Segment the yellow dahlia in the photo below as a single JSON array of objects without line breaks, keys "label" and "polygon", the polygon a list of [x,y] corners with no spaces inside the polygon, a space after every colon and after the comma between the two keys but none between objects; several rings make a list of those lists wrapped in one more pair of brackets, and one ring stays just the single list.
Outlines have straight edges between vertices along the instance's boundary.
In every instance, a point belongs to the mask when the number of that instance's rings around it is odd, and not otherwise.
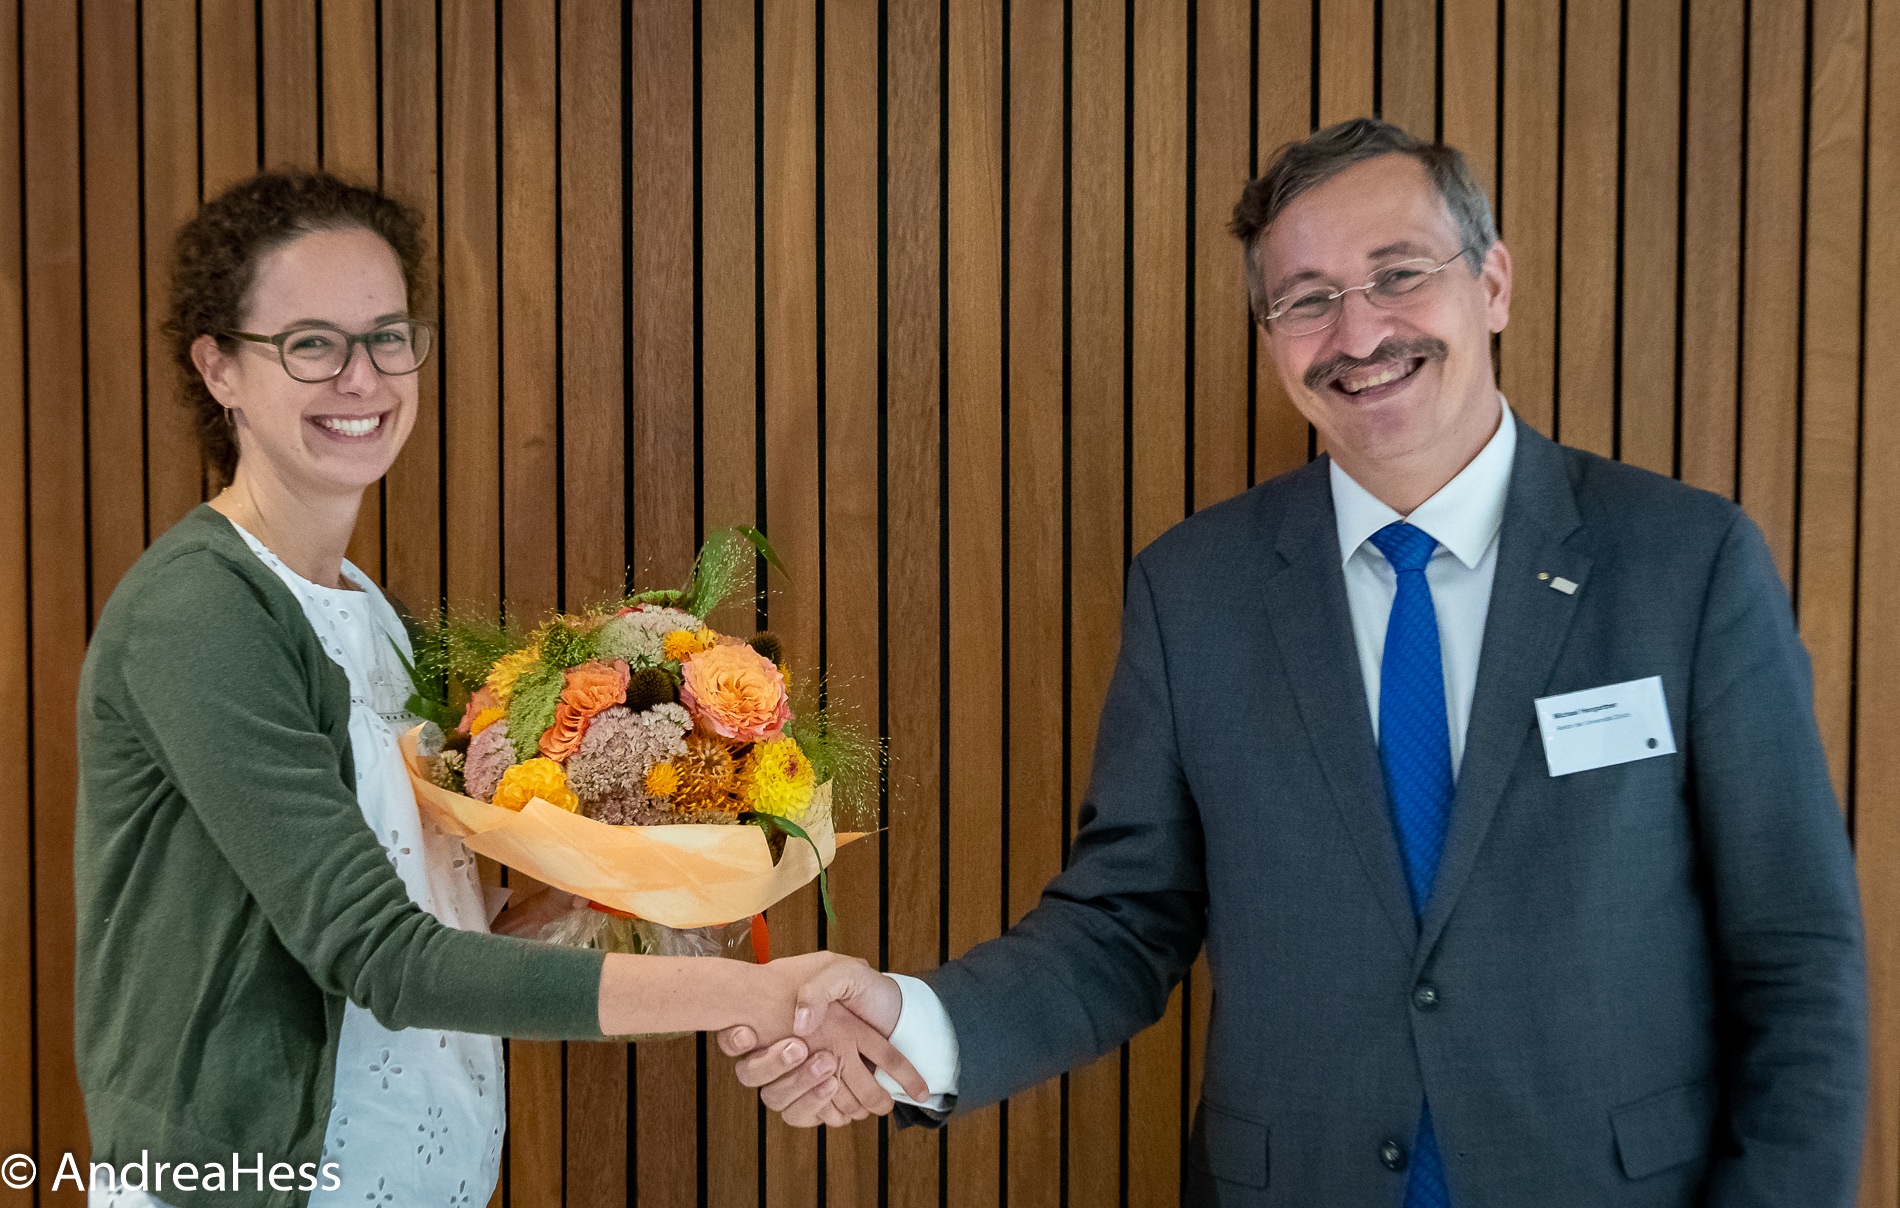
[{"label": "yellow dahlia", "polygon": [[746,808],[755,812],[793,818],[802,813],[811,800],[815,786],[815,772],[809,759],[792,738],[783,738],[755,745],[739,771],[739,794]]},{"label": "yellow dahlia", "polygon": [[519,811],[532,799],[538,797],[550,804],[571,812],[578,811],[579,799],[567,786],[564,772],[559,764],[549,758],[537,757],[508,768],[495,792],[492,803],[503,808]]},{"label": "yellow dahlia", "polygon": [[507,717],[507,708],[497,706],[482,709],[470,720],[469,731],[471,736],[479,734],[491,725]]},{"label": "yellow dahlia", "polygon": [[662,799],[670,798],[677,794],[680,787],[681,779],[678,769],[670,762],[661,762],[649,769],[644,778],[644,789],[650,797]]},{"label": "yellow dahlia", "polygon": [[495,663],[485,682],[486,686],[505,709],[511,703],[514,685],[519,676],[535,665],[539,658],[538,650],[532,646],[503,657]]}]

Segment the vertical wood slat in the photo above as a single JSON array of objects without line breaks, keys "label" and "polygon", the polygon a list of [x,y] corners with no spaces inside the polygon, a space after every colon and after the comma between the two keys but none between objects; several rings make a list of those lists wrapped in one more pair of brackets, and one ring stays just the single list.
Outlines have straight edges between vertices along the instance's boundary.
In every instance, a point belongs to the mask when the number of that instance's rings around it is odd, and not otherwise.
[{"label": "vertical wood slat", "polygon": [[172,239],[178,227],[194,213],[199,202],[199,140],[198,51],[195,32],[190,23],[168,19],[149,4],[142,12],[143,231],[145,244],[145,485],[148,539],[168,529],[202,499],[204,474],[190,417],[182,402],[181,378],[161,329],[169,296],[168,278]]},{"label": "vertical wood slat", "polygon": [[[1130,490],[1131,549],[1139,549],[1183,517],[1187,504],[1186,294],[1188,255],[1185,223],[1188,122],[1186,5],[1168,0],[1135,0],[1132,113],[1132,279],[1134,326],[1130,332],[1132,397],[1128,422],[1133,443]],[[1127,1195],[1130,1208],[1177,1203],[1179,1196],[1183,993],[1177,989],[1161,1022],[1127,1043]]]},{"label": "vertical wood slat", "polygon": [[[200,0],[197,31],[202,69],[198,71],[200,120],[198,133],[203,198],[213,198],[231,184],[256,172],[262,165],[259,131],[258,12],[255,0]],[[154,16],[187,32],[187,23],[153,11]]]},{"label": "vertical wood slat", "polygon": [[1254,339],[1242,278],[1238,244],[1227,231],[1234,204],[1253,173],[1249,149],[1251,90],[1249,57],[1251,6],[1246,0],[1203,1],[1197,8],[1196,75],[1193,136],[1195,150],[1194,211],[1191,217],[1194,328],[1192,338],[1194,476],[1192,506],[1203,507],[1238,493],[1248,487],[1247,377],[1250,345]]},{"label": "vertical wood slat", "polygon": [[[499,322],[502,587],[506,607],[522,616],[538,618],[559,604],[559,419],[554,388],[558,382],[558,95],[554,0],[499,0],[498,47]],[[515,1041],[509,1051],[509,1196],[514,1208],[553,1208],[564,1203],[565,1044]]]},{"label": "vertical wood slat", "polygon": [[[692,5],[679,0],[635,6],[631,11],[631,91],[629,231],[633,288],[626,343],[630,358],[631,455],[626,468],[633,571],[639,583],[671,584],[685,581],[695,549],[693,487],[700,468],[694,465],[692,145]],[[697,1195],[697,1116],[698,1044],[690,1039],[643,1044],[634,1056],[637,1184],[659,1203],[690,1203]],[[569,514],[570,549],[586,545],[620,563],[622,532],[589,533],[579,512]],[[614,428],[612,447],[601,441],[599,471],[619,456],[620,429]],[[604,250],[581,241],[574,254],[598,260]],[[603,398],[598,415],[617,414],[621,400]],[[576,146],[575,153],[618,167],[608,156]],[[595,503],[616,512],[618,505],[603,491]],[[620,577],[601,564],[601,585]],[[563,198],[564,209],[584,202]],[[577,360],[593,359],[577,348]]]},{"label": "vertical wood slat", "polygon": [[318,43],[323,69],[317,84],[317,103],[321,138],[316,157],[324,169],[369,184],[381,183],[379,122],[388,106],[379,92],[384,77],[380,70],[376,0],[318,0]]},{"label": "vertical wood slat", "polygon": [[[759,508],[763,525],[792,575],[771,580],[768,620],[774,632],[811,667],[821,649],[822,618],[820,536],[818,333],[815,300],[818,296],[816,6],[796,0],[761,0],[763,23],[763,238],[765,373],[764,426],[764,497]],[[801,1208],[815,1199],[819,1174],[817,1137],[812,1131],[791,1129],[773,1115],[766,1125],[766,1203],[773,1208]],[[769,910],[774,953],[794,954],[815,950],[819,936],[815,895],[808,887]]]},{"label": "vertical wood slat", "polygon": [[1379,116],[1423,138],[1433,138],[1437,121],[1439,85],[1437,62],[1439,47],[1438,32],[1440,0],[1384,0],[1379,15],[1382,19],[1376,34],[1380,46]]},{"label": "vertical wood slat", "polygon": [[[1311,129],[1311,97],[1315,86],[1312,69],[1312,45],[1317,33],[1312,24],[1312,5],[1305,0],[1259,0],[1254,18],[1257,59],[1255,66],[1254,122],[1257,132],[1250,176],[1263,172],[1280,146],[1304,137]],[[1255,437],[1253,482],[1264,481],[1306,463],[1312,432],[1303,415],[1294,406],[1269,357],[1260,350],[1258,332],[1254,330],[1255,396],[1254,411]]]},{"label": "vertical wood slat", "polygon": [[1316,36],[1319,42],[1319,70],[1315,85],[1318,102],[1318,122],[1321,127],[1354,117],[1370,114],[1374,110],[1376,41],[1378,37],[1375,0],[1319,0]]},{"label": "vertical wood slat", "polygon": [[[1007,772],[1002,799],[1007,840],[1004,916],[1011,925],[1035,906],[1043,885],[1060,870],[1062,859],[1062,605],[1064,449],[1063,444],[1063,98],[1064,18],[1063,6],[1031,0],[1010,2],[1009,44],[1001,48],[1008,65],[1008,235],[1004,467],[998,474],[1005,501],[1004,666]],[[1006,1201],[1027,1208],[1056,1208],[1061,1190],[1061,1087],[1052,1080],[1010,1098],[1004,1144],[1008,1155]]]},{"label": "vertical wood slat", "polygon": [[1681,478],[1690,484],[1731,497],[1736,494],[1736,451],[1740,369],[1738,331],[1741,274],[1745,28],[1742,9],[1719,0],[1692,0],[1688,15],[1686,109],[1682,116],[1687,154],[1682,166],[1682,241],[1680,339]]},{"label": "vertical wood slat", "polygon": [[[1069,517],[1070,576],[1069,593],[1069,812],[1072,831],[1089,784],[1098,717],[1118,643],[1124,552],[1124,367],[1129,353],[1125,315],[1124,244],[1130,219],[1124,201],[1127,104],[1125,73],[1128,12],[1125,0],[1076,0],[1072,20],[1070,306],[1071,391]],[[1121,1183],[1123,1052],[1115,1051],[1068,1075],[1069,1204],[1116,1204]]]},{"label": "vertical wood slat", "polygon": [[95,621],[111,591],[145,546],[145,493],[126,489],[125,468],[143,465],[143,354],[140,273],[139,153],[137,73],[124,68],[138,59],[137,6],[122,2],[82,6],[84,134],[84,239],[86,244],[84,362],[86,395],[88,546],[91,581],[89,621]]},{"label": "vertical wood slat", "polygon": [[283,166],[316,167],[319,161],[319,122],[322,91],[318,75],[319,31],[318,0],[260,0],[252,20],[262,22],[259,32],[262,60],[258,82],[262,143],[261,166],[272,168]]},{"label": "vertical wood slat", "polygon": [[1444,62],[1439,95],[1442,124],[1439,137],[1449,145],[1459,148],[1496,206],[1498,198],[1499,6],[1486,0],[1442,0],[1442,52]]},{"label": "vertical wood slat", "polygon": [[[625,579],[625,382],[620,145],[622,114],[621,14],[610,6],[559,0],[560,321],[562,570],[563,596],[569,609],[621,595]],[[566,1204],[610,1203],[635,1182],[628,1164],[630,1054],[624,1042],[568,1044],[565,1185]],[[690,1155],[696,1142],[689,1124],[685,1138],[672,1139]],[[694,1098],[689,1075],[682,1107],[690,1117]],[[691,330],[690,304],[681,307],[678,321]],[[690,72],[690,38],[680,60]]]},{"label": "vertical wood slat", "polygon": [[1749,8],[1745,179],[1746,209],[1742,238],[1745,251],[1741,336],[1742,352],[1738,498],[1763,531],[1785,580],[1793,584],[1797,436],[1794,404],[1799,392],[1803,163],[1802,99],[1805,44],[1804,4],[1794,0],[1765,0]]},{"label": "vertical wood slat", "polygon": [[[1867,936],[1872,1032],[1871,1089],[1859,1208],[1891,1208],[1900,1202],[1900,1009],[1900,813],[1890,804],[1900,800],[1900,765],[1888,745],[1863,732],[1853,754],[1857,799],[1853,822]],[[1900,648],[1900,477],[1885,470],[1900,461],[1900,393],[1890,375],[1869,372],[1863,377],[1860,497],[1859,604],[1855,716],[1875,719],[1900,706],[1900,678],[1892,674],[1893,651]],[[1900,95],[1892,87],[1870,87],[1866,120],[1867,150],[1863,334],[1891,332],[1900,321]],[[1877,0],[1871,5],[1867,82],[1900,79],[1900,0]],[[1863,351],[1863,366],[1874,363]]]},{"label": "vertical wood slat", "polygon": [[1561,30],[1557,6],[1520,4],[1507,7],[1501,34],[1505,63],[1503,85],[1503,130],[1496,201],[1499,230],[1514,259],[1514,290],[1510,323],[1500,340],[1499,384],[1515,413],[1548,435],[1555,421],[1557,315],[1559,260],[1557,219]]},{"label": "vertical wood slat", "polygon": [[[378,127],[380,118],[377,15],[374,0],[315,0],[308,30],[299,22],[297,36],[312,36],[320,72],[305,100],[312,113],[308,164],[370,186],[381,186]],[[384,535],[384,485],[365,492],[347,557],[360,568],[387,583],[388,572]],[[419,383],[418,421],[428,406],[419,400],[429,385],[426,379]],[[426,599],[410,606],[426,610],[432,601]],[[271,118],[271,99],[266,100],[267,126]],[[399,193],[403,200],[414,203],[416,199]]]},{"label": "vertical wood slat", "polygon": [[[451,607],[488,610],[501,608],[500,315],[498,245],[496,23],[494,0],[444,7],[436,21],[418,5],[409,6],[389,29],[392,44],[419,56],[418,43],[431,25],[438,31],[435,60],[440,100],[438,119],[441,288],[444,349],[437,362],[443,457],[441,539],[442,592]],[[502,1179],[493,1199],[506,1204],[513,1188],[514,1158],[522,1140],[512,1106],[522,1088],[524,1068],[519,1059],[527,1045],[505,1044],[510,1112]],[[397,465],[390,483],[425,488],[432,468]],[[528,1089],[534,1091],[534,1058],[526,1063]],[[536,1202],[524,1195],[523,1207]]]},{"label": "vertical wood slat", "polygon": [[1866,18],[1863,0],[1835,0],[1811,6],[1807,199],[1801,394],[1796,606],[1813,665],[1816,714],[1837,791],[1845,798],[1852,747],[1855,564],[1858,523],[1862,263]]},{"label": "vertical wood slat", "polygon": [[[822,170],[823,406],[824,644],[822,670],[816,664],[820,651],[808,652],[805,666],[823,675],[827,704],[869,731],[875,731],[878,701],[885,687],[880,673],[879,430],[878,15],[873,5],[822,5]],[[878,962],[883,898],[873,845],[864,843],[846,849],[834,865],[833,895],[839,923],[826,931],[827,947]],[[824,1144],[823,1201],[834,1208],[875,1208],[880,1202],[878,1125],[827,1131]],[[870,829],[878,825],[873,798],[870,816],[847,827]]]},{"label": "vertical wood slat", "polygon": [[[1004,13],[1002,0],[951,4],[948,15],[949,76],[943,97],[949,113],[947,249],[948,431],[948,751],[944,770],[949,790],[947,920],[951,957],[998,933],[1000,919],[1003,734],[994,692],[1004,673],[997,636],[1004,627],[999,474],[1003,456],[1002,407],[1003,244],[1006,237],[1003,95]],[[952,1123],[943,1142],[948,1155],[947,1195],[951,1203],[978,1203],[997,1198],[1002,1142],[999,1111],[986,1110]]]},{"label": "vertical wood slat", "polygon": [[[64,1152],[86,1152],[86,1128],[73,1054],[74,931],[71,802],[77,784],[73,762],[78,674],[89,621],[85,561],[73,555],[87,543],[83,435],[84,381],[74,365],[85,328],[82,231],[74,216],[83,213],[80,144],[80,13],[76,3],[35,5],[24,10],[21,30],[25,277],[28,285],[24,329],[27,474],[23,477],[30,517],[28,550],[31,681],[31,757],[34,945],[37,1141],[42,1168],[52,1170]],[[69,1187],[41,1202],[78,1205],[82,1197]]]},{"label": "vertical wood slat", "polygon": [[1622,460],[1662,474],[1673,474],[1676,463],[1676,333],[1679,223],[1679,168],[1677,162],[1681,116],[1681,7],[1666,5],[1629,6],[1621,116],[1624,149],[1622,243],[1617,249],[1621,273],[1619,449]]},{"label": "vertical wood slat", "polygon": [[[700,8],[700,256],[701,297],[698,318],[703,350],[700,368],[702,453],[699,468],[698,503],[707,527],[753,522],[756,518],[757,444],[757,248],[755,240],[754,13],[751,3],[715,3]],[[705,1162],[707,1203],[713,1208],[759,1206],[760,1109],[756,1095],[737,1084],[727,1062],[709,1049],[706,1076]],[[754,621],[753,584],[748,575],[734,608],[733,631]]]},{"label": "vertical wood slat", "polygon": [[[1555,294],[1559,305],[1556,433],[1565,443],[1609,457],[1615,452],[1615,369],[1620,29],[1605,13],[1569,6],[1563,43],[1562,150],[1558,276]],[[1542,292],[1543,283],[1527,282],[1533,291]]]},{"label": "vertical wood slat", "polygon": [[[18,6],[0,6],[0,167],[0,429],[11,438],[0,444],[0,482],[23,484],[27,467],[25,330],[27,286],[23,251],[22,174],[24,170],[18,73],[22,70]],[[33,916],[30,909],[12,909],[0,917],[0,1067],[14,1072],[0,1084],[0,1145],[9,1153],[33,1151],[35,1117],[33,1015],[35,1009]],[[0,489],[0,656],[27,673],[23,680],[31,689],[33,664],[29,636],[28,506],[24,488]],[[30,884],[35,856],[32,843],[32,795],[15,792],[0,803],[0,874],[13,886]]]},{"label": "vertical wood slat", "polygon": [[445,593],[452,606],[495,610],[501,606],[500,278],[498,221],[497,96],[494,0],[446,6],[440,14],[441,247],[445,341],[440,367],[447,474],[443,483]]},{"label": "vertical wood slat", "polygon": [[[417,208],[432,255],[425,294],[417,306],[424,317],[441,320],[445,317],[447,249],[438,225],[444,199],[439,156],[446,131],[436,110],[439,58],[433,5],[404,0],[383,5],[378,49],[383,76],[380,135],[383,152],[383,185],[388,192]],[[385,509],[384,573],[386,585],[418,615],[428,615],[444,598],[442,482],[443,418],[442,389],[447,362],[461,352],[475,353],[460,363],[472,370],[479,355],[479,324],[472,324],[466,334],[459,328],[444,328],[444,342],[420,372],[418,415],[407,444],[386,476],[381,493]],[[478,342],[468,350],[456,348],[464,337]],[[360,136],[351,136],[346,145],[355,146]],[[348,125],[335,121],[340,133]]]},{"label": "vertical wood slat", "polygon": [[[885,844],[889,885],[887,967],[915,972],[934,966],[942,957],[940,899],[944,829],[943,660],[944,471],[943,398],[945,207],[943,177],[946,32],[937,0],[892,0],[885,12],[885,145],[888,167],[886,252],[887,564],[888,683],[904,687],[885,696],[885,723],[891,759]],[[940,1203],[943,1132],[909,1128],[889,1132],[888,1193],[891,1208],[935,1208]]]}]

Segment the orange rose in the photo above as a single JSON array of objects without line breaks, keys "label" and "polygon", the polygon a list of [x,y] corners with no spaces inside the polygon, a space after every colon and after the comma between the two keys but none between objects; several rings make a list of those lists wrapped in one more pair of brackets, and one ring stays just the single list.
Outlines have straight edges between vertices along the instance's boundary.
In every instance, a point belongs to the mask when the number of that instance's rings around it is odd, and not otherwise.
[{"label": "orange rose", "polygon": [[630,667],[624,660],[615,659],[610,662],[597,660],[581,664],[566,671],[561,701],[583,717],[589,718],[605,709],[624,702],[630,678]]},{"label": "orange rose", "polygon": [[590,718],[572,707],[564,700],[556,704],[554,721],[541,737],[538,746],[541,755],[557,762],[565,761],[579,746],[586,732]]},{"label": "orange rose", "polygon": [[716,645],[697,654],[682,666],[681,702],[697,721],[725,739],[741,743],[776,740],[791,717],[785,680],[778,667],[745,644]]}]

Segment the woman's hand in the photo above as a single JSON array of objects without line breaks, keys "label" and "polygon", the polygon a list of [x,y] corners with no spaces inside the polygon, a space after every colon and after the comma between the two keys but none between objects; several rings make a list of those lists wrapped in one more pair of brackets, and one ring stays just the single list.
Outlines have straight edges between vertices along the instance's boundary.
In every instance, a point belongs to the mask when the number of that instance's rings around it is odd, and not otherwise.
[{"label": "woman's hand", "polygon": [[[779,987],[769,994],[758,1027],[743,1025],[722,1031],[718,1040],[723,1051],[737,1059],[735,1071],[743,1084],[761,1089],[761,1100],[796,1128],[827,1124],[837,1128],[871,1114],[888,1114],[894,1103],[875,1077],[875,1066],[891,1076],[917,1101],[928,1098],[928,1088],[907,1059],[887,1040],[902,1010],[902,994],[896,983],[860,959],[824,952],[772,962],[761,970]],[[786,1035],[783,1015],[789,998],[791,1035]]]},{"label": "woman's hand", "polygon": [[543,885],[525,892],[515,891],[489,928],[493,933],[521,937],[532,937],[561,917],[575,910],[588,908],[588,899]]}]

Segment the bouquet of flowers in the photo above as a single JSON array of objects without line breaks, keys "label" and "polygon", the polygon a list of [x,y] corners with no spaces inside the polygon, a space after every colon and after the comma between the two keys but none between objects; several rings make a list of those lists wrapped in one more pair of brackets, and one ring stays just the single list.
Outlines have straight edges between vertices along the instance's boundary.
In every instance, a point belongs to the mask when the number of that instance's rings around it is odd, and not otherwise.
[{"label": "bouquet of flowers", "polygon": [[779,640],[763,631],[744,638],[715,631],[707,621],[759,559],[784,572],[762,533],[739,527],[709,538],[685,588],[642,592],[525,628],[514,622],[445,615],[425,627],[412,666],[411,711],[428,720],[402,742],[420,806],[472,850],[595,904],[556,923],[542,939],[620,951],[743,956],[748,942],[759,960],[767,959],[763,909],[816,878],[829,915],[825,870],[839,844],[859,836],[834,830],[834,811],[855,816],[874,807],[882,749],[827,707],[794,707],[795,680]]}]

